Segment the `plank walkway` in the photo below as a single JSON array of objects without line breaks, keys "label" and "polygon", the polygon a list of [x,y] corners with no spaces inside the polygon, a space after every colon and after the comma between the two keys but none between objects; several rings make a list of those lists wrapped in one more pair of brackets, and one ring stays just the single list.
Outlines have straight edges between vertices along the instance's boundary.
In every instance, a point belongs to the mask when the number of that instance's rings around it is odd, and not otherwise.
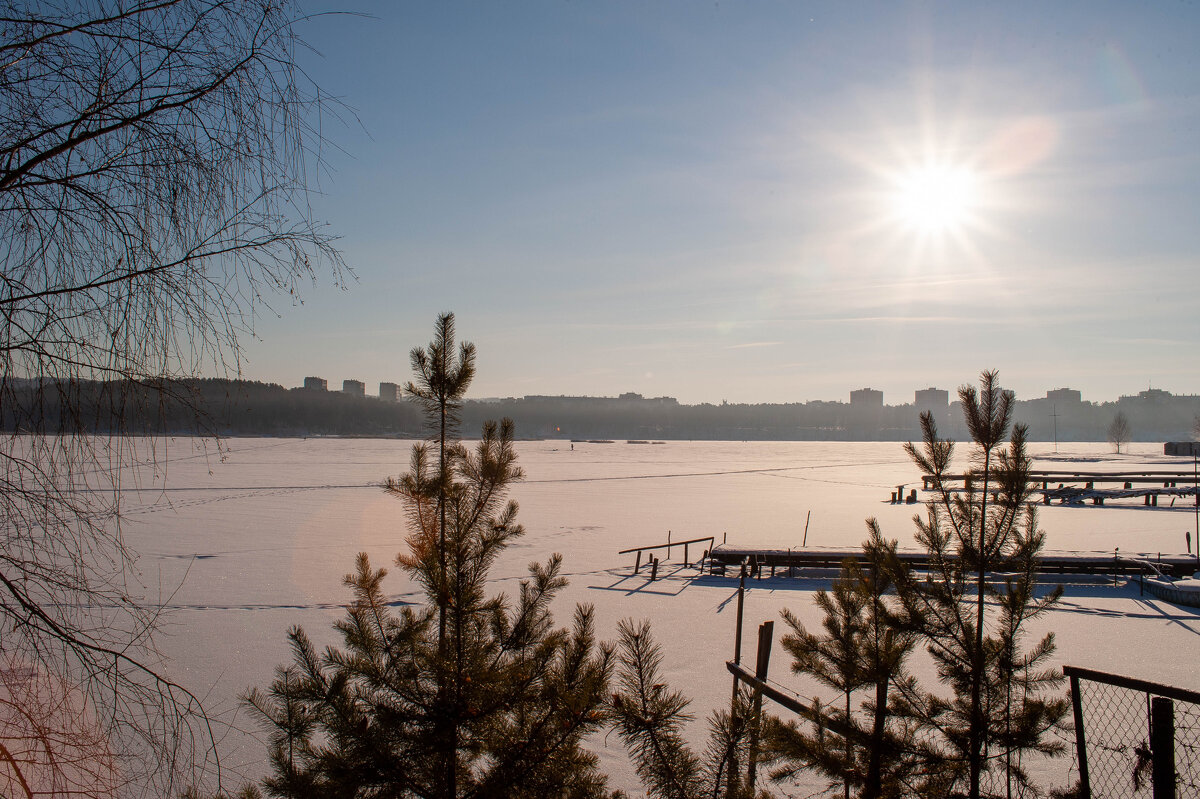
[{"label": "plank walkway", "polygon": [[[1160,497],[1171,497],[1171,507],[1178,498],[1192,497],[1196,507],[1200,509],[1200,489],[1195,472],[1179,470],[1147,470],[1116,472],[1033,470],[1030,474],[1030,484],[1034,492],[1042,494],[1042,504],[1049,505],[1055,501],[1065,505],[1082,505],[1090,501],[1094,505],[1103,506],[1106,500],[1142,499],[1145,506],[1158,507]],[[960,491],[965,474],[946,475],[944,481],[951,491]],[[892,494],[892,502],[916,503],[915,489],[907,498],[903,494],[903,486],[898,486],[897,493]],[[934,481],[933,475],[926,474],[921,477],[923,490],[929,491]],[[1120,487],[1104,488],[1106,484],[1119,484]]]},{"label": "plank walkway", "polygon": [[[1085,552],[1081,553],[1054,553],[1041,556],[1039,574],[1133,575],[1160,573],[1174,577],[1189,576],[1200,568],[1194,555],[1155,553],[1114,553]],[[748,565],[748,574],[760,577],[766,572],[770,576],[793,574],[807,570],[838,569],[846,559],[862,562],[862,551],[854,549],[797,549],[789,550],[734,547],[718,544],[709,554],[710,571],[716,573],[736,572],[744,562]],[[925,552],[901,551],[899,557],[917,571],[928,569],[930,560]]]},{"label": "plank walkway", "polygon": [[[1042,483],[1043,488],[1054,482],[1065,484],[1074,483],[1150,483],[1161,484],[1165,487],[1172,487],[1181,484],[1192,486],[1197,482],[1195,473],[1191,470],[1142,470],[1119,472],[1112,472],[1073,470],[1030,470],[1029,479],[1030,484]],[[962,482],[966,476],[962,474],[945,475],[945,481],[949,484]],[[922,489],[929,489],[934,479],[932,475],[922,474]]]}]

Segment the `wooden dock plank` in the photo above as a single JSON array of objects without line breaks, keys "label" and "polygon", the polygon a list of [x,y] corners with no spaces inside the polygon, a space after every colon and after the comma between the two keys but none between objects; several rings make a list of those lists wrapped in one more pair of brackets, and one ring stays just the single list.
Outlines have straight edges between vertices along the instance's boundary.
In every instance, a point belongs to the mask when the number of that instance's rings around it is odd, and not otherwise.
[{"label": "wooden dock plank", "polygon": [[[1196,557],[1191,555],[1156,553],[1055,553],[1041,556],[1039,572],[1047,574],[1076,574],[1131,575],[1157,572],[1174,576],[1190,575],[1199,568]],[[813,549],[791,550],[732,547],[720,544],[710,552],[710,564],[722,569],[739,566],[744,562],[755,564],[760,568],[835,569],[848,559],[862,562],[862,550],[844,549]],[[897,556],[917,571],[930,567],[927,553],[915,551],[900,551]]]}]

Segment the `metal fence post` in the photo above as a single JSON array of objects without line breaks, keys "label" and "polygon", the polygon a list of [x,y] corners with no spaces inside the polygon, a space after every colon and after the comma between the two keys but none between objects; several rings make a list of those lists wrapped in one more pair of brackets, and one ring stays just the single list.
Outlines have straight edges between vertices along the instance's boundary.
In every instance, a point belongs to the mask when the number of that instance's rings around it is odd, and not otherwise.
[{"label": "metal fence post", "polygon": [[1176,777],[1174,747],[1174,716],[1172,699],[1164,697],[1153,697],[1151,705],[1151,747],[1153,762],[1153,799],[1176,799]]},{"label": "metal fence post", "polygon": [[1070,688],[1073,710],[1081,799],[1091,799],[1090,786],[1085,738],[1085,732],[1078,676],[1072,675],[1070,679]]}]

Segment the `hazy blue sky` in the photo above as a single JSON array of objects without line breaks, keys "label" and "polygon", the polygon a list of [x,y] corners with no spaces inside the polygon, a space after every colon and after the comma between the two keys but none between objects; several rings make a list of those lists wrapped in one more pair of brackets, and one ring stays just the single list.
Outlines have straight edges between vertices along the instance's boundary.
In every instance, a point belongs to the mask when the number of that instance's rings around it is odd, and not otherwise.
[{"label": "hazy blue sky", "polygon": [[308,374],[368,382],[407,380],[409,348],[428,341],[436,313],[453,309],[462,335],[480,349],[474,396],[641,393],[689,402],[845,400],[853,387],[882,388],[887,404],[911,401],[916,387],[953,388],[991,367],[1023,398],[1068,385],[1099,401],[1154,385],[1176,393],[1200,393],[1200,9],[1195,3],[609,2],[432,2],[358,3],[373,18],[326,16],[303,29],[318,55],[303,57],[308,72],[356,111],[363,128],[333,126],[318,212],[338,233],[358,281],[344,293],[320,283],[295,308],[282,299],[258,323],[243,374],[294,387]]}]

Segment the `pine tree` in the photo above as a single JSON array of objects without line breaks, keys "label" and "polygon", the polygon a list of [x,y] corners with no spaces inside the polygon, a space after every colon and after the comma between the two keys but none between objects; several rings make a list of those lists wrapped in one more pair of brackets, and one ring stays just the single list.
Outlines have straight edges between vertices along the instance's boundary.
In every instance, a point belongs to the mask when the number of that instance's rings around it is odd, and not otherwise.
[{"label": "pine tree", "polygon": [[[781,614],[793,632],[783,638],[782,645],[793,656],[792,672],[810,675],[822,684],[839,692],[843,697],[844,709],[827,711],[835,721],[847,726],[853,725],[852,697],[855,692],[866,685],[863,656],[866,621],[863,615],[868,600],[860,589],[863,578],[861,569],[855,561],[848,561],[842,565],[841,576],[831,585],[832,593],[820,589],[814,597],[815,604],[823,611],[824,635],[808,631],[796,616],[786,609]],[[818,729],[811,737],[798,732],[789,740],[799,758],[810,760],[815,767],[843,784],[844,796],[849,799],[852,787],[860,786],[862,776],[854,736],[844,736],[841,752],[828,747],[823,731]],[[819,705],[814,707],[814,716],[825,716]]]},{"label": "pine tree", "polygon": [[408,550],[396,562],[424,589],[425,605],[395,609],[382,588],[386,570],[373,568],[364,553],[345,582],[354,595],[346,617],[335,624],[342,643],[319,653],[301,628],[290,631],[294,663],[279,669],[268,691],[251,690],[246,699],[269,732],[272,774],[263,784],[273,797],[595,797],[607,795],[594,756],[580,746],[584,736],[602,727],[613,662],[611,647],[596,643],[591,607],[577,607],[571,630],[555,628],[549,605],[564,584],[560,555],[532,566],[515,599],[486,596],[486,579],[496,558],[524,529],[516,522],[517,504],[506,499],[507,489],[522,476],[515,457],[512,422],[488,423],[472,452],[457,439],[456,412],[473,373],[474,349],[465,343],[454,361],[453,316],[439,317],[433,344],[411,354],[419,382],[408,387],[431,421],[432,441],[414,446],[410,472],[386,488],[404,502],[409,522]]},{"label": "pine tree", "polygon": [[1070,706],[1063,696],[1046,695],[1061,685],[1063,678],[1059,670],[1047,666],[1055,649],[1053,633],[1046,634],[1031,650],[1022,651],[1026,622],[1043,614],[1060,598],[1061,588],[1038,596],[1036,578],[1037,554],[1044,544],[1044,533],[1036,528],[1036,509],[1030,505],[1026,510],[1027,517],[1016,540],[1010,563],[1014,573],[1004,579],[1002,587],[993,594],[999,609],[999,617],[993,639],[990,676],[1002,713],[990,715],[990,736],[1002,753],[1007,799],[1012,799],[1014,787],[1026,790],[1033,788],[1023,765],[1023,754],[1031,752],[1054,756],[1063,754],[1064,743],[1044,735],[1064,718]]},{"label": "pine tree", "polygon": [[704,754],[696,754],[684,741],[683,730],[693,717],[686,710],[691,701],[668,686],[660,674],[661,648],[654,640],[648,622],[635,623],[625,619],[617,625],[619,640],[617,686],[610,703],[613,726],[629,750],[639,777],[649,796],[658,799],[710,799],[722,794],[728,799],[748,799],[756,794],[737,772],[735,763],[744,758],[749,747],[750,731],[757,720],[749,694],[743,690],[735,692],[731,710],[714,713],[709,721],[709,741]]},{"label": "pine tree", "polygon": [[[896,556],[896,541],[884,542],[877,521],[868,519],[869,538],[863,545],[865,568],[853,559],[845,562],[831,592],[819,591],[814,600],[824,612],[823,635],[808,631],[797,617],[786,609],[782,615],[792,631],[781,643],[793,655],[792,671],[814,677],[819,682],[842,693],[844,707],[825,709],[818,701],[813,704],[811,731],[806,731],[794,722],[777,722],[773,727],[774,756],[787,764],[773,773],[779,779],[790,777],[799,769],[812,768],[841,783],[846,798],[854,787],[863,797],[898,796],[901,782],[911,767],[913,744],[908,726],[889,712],[889,685],[904,678],[904,661],[914,645],[914,637],[897,621],[888,595],[893,587],[893,576],[902,566]],[[861,689],[870,689],[871,696],[862,704],[863,714],[854,710],[851,697]]]},{"label": "pine tree", "polygon": [[[1060,749],[1045,736],[1066,715],[1065,703],[1042,695],[1059,680],[1041,666],[1055,648],[1050,634],[1027,652],[1021,652],[1024,623],[1048,609],[1061,595],[1061,588],[1039,598],[1036,594],[1036,562],[1044,541],[1030,497],[1024,425],[1013,426],[1006,447],[1003,442],[1010,428],[1012,395],[998,386],[995,372],[984,372],[980,391],[966,385],[958,391],[975,450],[961,492],[951,485],[952,442],[939,438],[932,414],[922,414],[923,446],[905,445],[914,463],[932,478],[934,495],[927,504],[925,518],[915,517],[918,542],[928,551],[929,573],[922,579],[904,569],[896,573],[897,589],[909,629],[920,636],[935,661],[940,681],[952,688],[950,699],[924,690],[913,681],[904,682],[901,703],[905,713],[940,736],[943,747],[941,768],[926,775],[924,791],[934,793],[965,781],[971,799],[981,796],[981,778],[992,769],[991,746],[1002,749],[998,764],[1009,790],[1023,779],[1020,756],[1029,750],[1055,755]],[[987,575],[1000,572],[1019,575],[990,583]],[[989,598],[997,610],[988,615]]]}]

